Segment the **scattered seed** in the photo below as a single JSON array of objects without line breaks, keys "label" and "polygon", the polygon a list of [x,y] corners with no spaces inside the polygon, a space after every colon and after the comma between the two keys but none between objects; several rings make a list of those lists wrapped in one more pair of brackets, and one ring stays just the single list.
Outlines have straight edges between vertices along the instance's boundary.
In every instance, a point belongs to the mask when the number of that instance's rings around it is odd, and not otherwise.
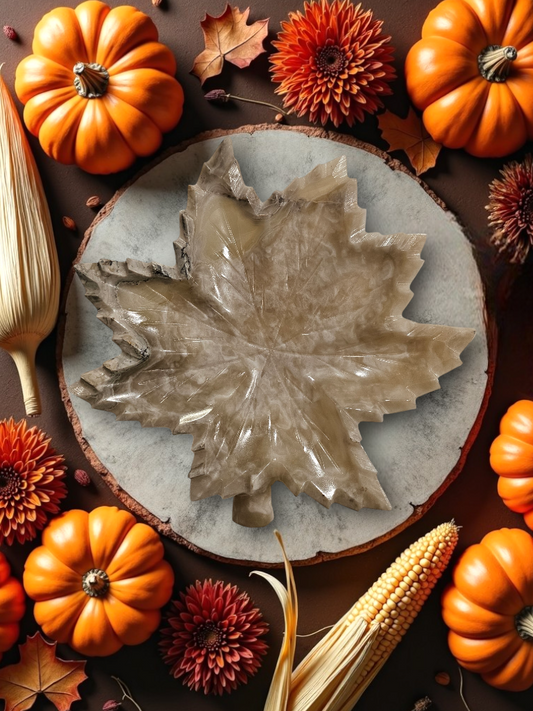
[{"label": "scattered seed", "polygon": [[277,113],[274,118],[275,122],[279,123],[283,122],[284,118],[283,114],[279,113]]},{"label": "scattered seed", "polygon": [[77,231],[77,226],[74,220],[71,218],[67,216],[63,216],[62,221],[64,226],[69,230],[75,232]]},{"label": "scattered seed", "polygon": [[86,206],[90,208],[97,208],[101,206],[101,199],[97,196],[91,196],[86,202]]},{"label": "scattered seed", "polygon": [[3,31],[5,35],[9,40],[17,42],[19,38],[17,33],[13,27],[6,25],[3,27]]},{"label": "scattered seed", "polygon": [[448,673],[444,672],[440,672],[435,675],[435,682],[443,686],[447,686],[450,684],[451,680],[450,676]]},{"label": "scattered seed", "polygon": [[102,711],[115,711],[122,708],[122,702],[117,700],[110,700],[105,702],[102,708]]},{"label": "scattered seed", "polygon": [[77,469],[74,473],[74,478],[77,483],[81,486],[86,487],[91,484],[91,480],[87,472],[81,469]]}]

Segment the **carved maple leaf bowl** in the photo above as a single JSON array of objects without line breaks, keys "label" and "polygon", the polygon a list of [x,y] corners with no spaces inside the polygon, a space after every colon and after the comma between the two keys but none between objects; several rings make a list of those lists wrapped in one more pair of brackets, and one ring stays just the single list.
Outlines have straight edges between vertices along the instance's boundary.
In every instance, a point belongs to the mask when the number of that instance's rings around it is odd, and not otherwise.
[{"label": "carved maple leaf bowl", "polygon": [[[226,140],[205,164],[197,183],[189,188],[186,208],[180,215],[180,233],[175,243],[176,267],[136,259],[95,261],[78,266],[89,299],[97,306],[99,319],[110,328],[120,349],[112,359],[82,375],[76,386],[67,357],[69,388],[96,408],[113,412],[119,420],[138,420],[142,425],[194,436],[182,439],[175,477],[185,475],[187,445],[192,447],[190,514],[187,525],[205,531],[219,496],[234,499],[233,519],[247,526],[264,526],[272,520],[271,486],[282,481],[296,496],[303,492],[327,507],[335,503],[354,509],[376,507],[373,517],[390,517],[398,504],[391,473],[385,469],[386,497],[371,460],[382,459],[374,432],[387,425],[367,425],[370,459],[361,445],[360,422],[380,422],[384,415],[414,408],[418,397],[439,387],[438,377],[462,364],[458,355],[473,336],[473,329],[430,325],[442,287],[436,280],[436,297],[422,279],[425,299],[412,310],[410,285],[423,264],[420,255],[426,237],[420,234],[366,232],[366,213],[357,203],[357,182],[347,174],[346,159],[341,156],[317,167],[263,201],[244,182],[230,142]],[[331,537],[339,514],[337,508],[329,531],[327,517],[298,503],[294,511],[305,516],[304,528],[315,525]],[[468,381],[486,365],[486,335],[480,333],[480,343],[466,363]],[[481,319],[470,301],[462,318],[457,319],[457,306],[441,309],[461,325],[479,327]],[[124,236],[120,255],[146,258],[146,243]],[[177,491],[166,470],[160,482],[155,469],[152,484],[162,500]],[[106,218],[108,237],[99,247],[100,256],[118,254],[110,244],[117,207]],[[431,419],[442,413],[444,438],[451,417],[439,392]],[[146,184],[136,200],[157,201],[162,182]],[[423,407],[419,421],[411,417],[411,428],[425,429],[434,442],[435,422],[428,423]],[[153,440],[170,447],[162,430],[154,429]],[[365,527],[371,511],[351,514]],[[119,460],[110,450],[103,455],[109,467]],[[396,475],[420,482],[420,471]],[[137,430],[124,430],[128,443],[139,437]],[[452,389],[449,402],[455,407],[462,398]],[[82,360],[97,365],[99,356],[94,352]],[[399,430],[391,438],[391,446],[401,447]],[[275,161],[263,155],[266,169],[275,170]],[[107,347],[98,342],[92,351],[105,352]],[[82,414],[90,441],[92,426]],[[126,442],[116,442],[117,453],[125,450]],[[483,377],[475,389],[483,397]],[[413,489],[411,501],[425,494]],[[75,397],[77,411],[87,414]],[[126,212],[118,222],[125,229]],[[350,534],[340,528],[338,539]],[[281,491],[274,494],[279,509]],[[403,454],[388,459],[396,464]],[[456,381],[449,375],[447,389]]]}]

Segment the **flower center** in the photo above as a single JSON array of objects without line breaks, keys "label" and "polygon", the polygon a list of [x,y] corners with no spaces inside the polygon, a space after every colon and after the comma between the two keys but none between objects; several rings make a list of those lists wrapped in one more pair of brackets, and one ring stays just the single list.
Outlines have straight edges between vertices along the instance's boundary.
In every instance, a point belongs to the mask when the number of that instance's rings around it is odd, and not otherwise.
[{"label": "flower center", "polygon": [[527,606],[520,611],[515,617],[515,626],[518,633],[521,638],[527,641],[533,641],[533,606]]},{"label": "flower center", "polygon": [[316,56],[317,67],[320,71],[328,76],[335,76],[341,73],[347,66],[347,60],[345,55],[339,46],[330,45],[319,49]]},{"label": "flower center", "polygon": [[79,62],[74,66],[73,71],[75,75],[74,81],[74,85],[78,94],[83,97],[89,99],[99,98],[105,94],[109,83],[109,73],[102,65],[95,63],[86,64],[88,63]]},{"label": "flower center", "polygon": [[195,642],[198,647],[206,649],[210,651],[216,651],[224,644],[226,637],[225,632],[219,628],[217,624],[211,621],[207,621],[204,625],[199,626],[194,635]]},{"label": "flower center", "polygon": [[110,585],[110,581],[106,572],[100,569],[91,569],[82,577],[82,590],[90,597],[100,598],[106,595]]},{"label": "flower center", "polygon": [[6,500],[11,500],[17,495],[21,493],[22,485],[22,479],[19,473],[11,466],[0,468],[0,498]]}]

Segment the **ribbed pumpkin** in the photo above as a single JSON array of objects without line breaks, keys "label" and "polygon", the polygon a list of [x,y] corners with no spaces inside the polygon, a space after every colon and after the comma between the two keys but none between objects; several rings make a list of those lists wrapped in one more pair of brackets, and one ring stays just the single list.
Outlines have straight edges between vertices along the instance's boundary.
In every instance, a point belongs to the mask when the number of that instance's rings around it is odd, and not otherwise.
[{"label": "ribbed pumpkin", "polygon": [[442,601],[444,620],[450,629],[449,644],[452,653],[464,668],[481,674],[485,681],[495,687],[511,691],[522,691],[533,685],[533,538],[524,530],[503,528],[488,533],[480,543],[469,547],[460,558],[453,572],[453,582],[444,593]]},{"label": "ribbed pumpkin", "polygon": [[407,57],[405,68],[408,92],[414,104],[423,111],[423,122],[433,139],[451,148],[464,148],[474,156],[497,157],[512,153],[533,137],[533,9],[530,0],[443,0],[428,16],[422,28],[422,39],[413,46]]},{"label": "ribbed pumpkin", "polygon": [[11,576],[10,566],[4,555],[0,552],[0,660],[3,653],[9,650],[15,643],[19,635],[19,622],[23,616],[25,611],[25,596],[23,588],[19,581]]},{"label": "ribbed pumpkin", "polygon": [[148,156],[159,148],[163,134],[175,127],[182,114],[183,90],[175,78],[176,62],[170,50],[158,41],[158,30],[148,16],[131,6],[122,6],[112,9],[106,4],[97,0],[89,0],[75,8],[59,7],[44,16],[35,29],[32,54],[21,62],[17,69],[15,86],[17,95],[25,105],[24,120],[31,133],[38,137],[42,147],[48,155],[62,163],[76,164],[87,172],[101,174],[117,172],[130,166],[137,156]]},{"label": "ribbed pumpkin", "polygon": [[85,656],[106,656],[115,652],[124,645],[137,645],[148,639],[160,623],[160,608],[170,600],[174,577],[171,567],[163,558],[163,546],[157,533],[145,524],[137,523],[132,514],[114,507],[102,506],[89,513],[81,510],[71,510],[53,520],[43,532],[42,546],[32,551],[26,562],[23,581],[27,593],[36,602],[34,611],[35,619],[48,637],[66,643]]},{"label": "ribbed pumpkin", "polygon": [[490,454],[490,463],[495,472],[499,475],[498,486],[498,492],[505,504],[513,511],[523,514],[526,524],[533,530],[533,401],[527,400],[521,400],[512,405],[502,419],[500,425],[500,434],[491,445]]}]

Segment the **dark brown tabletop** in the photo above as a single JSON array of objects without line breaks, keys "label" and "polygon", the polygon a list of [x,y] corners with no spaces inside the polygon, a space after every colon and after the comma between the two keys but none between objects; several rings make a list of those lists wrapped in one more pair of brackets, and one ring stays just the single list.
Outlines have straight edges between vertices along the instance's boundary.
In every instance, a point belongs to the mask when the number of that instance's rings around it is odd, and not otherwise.
[{"label": "dark brown tabletop", "polygon": [[[406,546],[440,522],[454,518],[462,527],[459,549],[478,541],[489,530],[505,526],[525,528],[522,517],[507,510],[496,493],[496,478],[488,463],[488,450],[506,408],[517,399],[533,397],[533,296],[531,264],[518,273],[510,288],[509,270],[494,264],[488,241],[486,210],[489,182],[496,176],[504,161],[475,159],[461,151],[443,150],[436,167],[423,178],[465,225],[477,250],[499,325],[498,358],[492,396],[483,423],[460,476],[421,520],[388,542],[364,554],[295,570],[300,599],[300,633],[306,633],[335,622]],[[282,635],[282,613],[273,593],[263,580],[248,577],[249,568],[223,564],[197,555],[167,540],[165,550],[176,574],[176,590],[205,577],[233,582],[248,591],[270,624],[269,643],[272,647],[257,677],[227,698],[205,696],[189,691],[170,676],[157,651],[157,635],[141,646],[124,649],[108,659],[90,659],[87,666],[88,680],[81,688],[83,698],[73,708],[98,711],[106,700],[120,696],[110,675],[120,676],[130,686],[143,711],[169,711],[262,710]],[[446,645],[446,629],[440,614],[441,583],[400,645],[358,705],[359,711],[411,711],[416,700],[428,694],[439,711],[456,711],[462,707],[458,694],[458,669]],[[267,108],[245,104],[216,106],[205,101],[198,79],[188,74],[195,56],[203,47],[200,23],[205,11],[217,16],[224,8],[224,0],[166,0],[156,9],[149,0],[138,0],[137,7],[151,15],[159,28],[162,40],[172,48],[178,60],[178,77],[185,90],[186,104],[183,118],[177,129],[165,137],[163,150],[206,130],[272,121],[273,113]],[[33,137],[31,143],[43,179],[52,214],[63,276],[67,273],[85,231],[95,215],[84,203],[93,194],[105,201],[148,162],[138,161],[129,171],[108,177],[90,176],[76,168],[63,166],[46,157]],[[38,374],[42,392],[44,413],[33,422],[47,431],[57,449],[64,453],[69,469],[69,494],[63,508],[91,508],[104,504],[119,504],[88,464],[76,440],[60,397],[55,360],[55,333],[42,346],[38,354]],[[385,30],[393,36],[399,78],[394,84],[394,96],[387,99],[387,107],[405,116],[407,105],[402,68],[406,52],[419,37],[422,22],[436,0],[367,0],[366,5],[385,21]],[[30,52],[33,28],[43,14],[60,4],[76,6],[76,0],[0,0],[0,25],[12,25],[20,35],[20,44],[0,37],[4,78],[12,88],[17,63]],[[275,102],[266,53],[262,54],[246,71],[227,65],[221,76],[207,81],[205,89],[222,87],[233,93]],[[484,684],[478,676],[465,673],[465,692],[471,711],[532,709],[533,690],[517,694],[500,692]],[[18,378],[10,357],[0,350],[0,417],[24,417]],[[278,30],[280,20],[302,3],[283,0],[253,0],[251,20],[271,16],[270,40]],[[351,135],[385,149],[373,116],[351,130]],[[3,547],[18,577],[32,545]],[[83,490],[70,476],[77,467],[90,471],[94,484]],[[20,640],[37,629],[30,606],[24,621]],[[451,687],[438,686],[433,678],[438,671],[449,671],[453,680]],[[71,216],[79,227],[77,235],[62,225],[62,216]],[[312,647],[314,638],[300,639],[298,658]],[[19,657],[16,649],[5,655],[2,664],[14,663]],[[64,658],[76,658],[70,648],[61,648]],[[39,700],[34,708],[52,708],[49,702]],[[123,4],[118,0],[109,0],[112,6]],[[292,123],[306,124],[304,120],[291,119]]]}]

